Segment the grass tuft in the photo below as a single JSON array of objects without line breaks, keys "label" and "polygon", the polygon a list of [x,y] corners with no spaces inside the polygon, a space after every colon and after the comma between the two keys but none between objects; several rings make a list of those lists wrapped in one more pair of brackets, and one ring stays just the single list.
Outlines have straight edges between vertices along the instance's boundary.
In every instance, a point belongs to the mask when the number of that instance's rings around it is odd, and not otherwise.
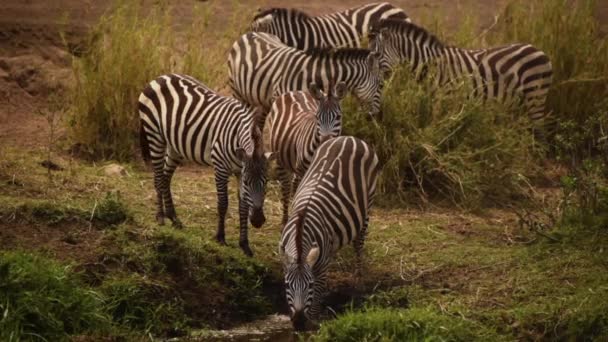
[{"label": "grass tuft", "polygon": [[99,294],[84,287],[80,280],[72,273],[70,269],[46,258],[20,252],[2,252],[0,256],[0,311],[3,315],[0,319],[0,340],[7,341],[32,340],[43,340],[54,341],[67,339],[69,335],[108,330],[111,322],[103,310],[103,301]]},{"label": "grass tuft", "polygon": [[323,324],[315,340],[320,341],[486,341],[490,340],[495,341],[505,340],[493,332],[478,326],[462,318],[443,314],[430,307],[405,310],[376,308],[362,312],[350,312],[333,321]]}]

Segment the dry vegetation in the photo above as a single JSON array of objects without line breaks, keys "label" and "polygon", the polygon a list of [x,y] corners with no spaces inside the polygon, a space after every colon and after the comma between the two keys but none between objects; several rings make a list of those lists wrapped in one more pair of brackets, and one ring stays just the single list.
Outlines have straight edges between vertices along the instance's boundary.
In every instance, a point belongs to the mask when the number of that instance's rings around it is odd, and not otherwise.
[{"label": "dry vegetation", "polygon": [[[490,28],[480,34],[473,12],[463,18],[459,31],[446,33],[442,22],[431,16],[419,19],[446,41],[458,46],[481,47],[517,41],[530,42],[547,52],[553,62],[556,80],[549,99],[552,115],[544,142],[535,141],[530,124],[516,107],[469,99],[462,84],[436,91],[430,82],[417,83],[404,69],[396,73],[386,86],[383,122],[369,122],[353,101],[345,103],[346,132],[360,136],[374,144],[384,164],[379,208],[374,208],[367,245],[367,271],[360,289],[355,289],[350,271],[354,256],[350,248],[341,253],[332,268],[330,305],[341,312],[353,298],[353,306],[337,319],[323,324],[316,340],[339,340],[600,340],[608,338],[608,275],[606,262],[608,191],[606,183],[606,126],[608,118],[608,41],[600,36],[592,12],[594,1],[513,1]],[[227,231],[228,247],[218,246],[212,239],[216,224],[215,191],[210,170],[188,167],[177,171],[174,186],[176,204],[186,228],[180,231],[155,224],[151,173],[137,162],[136,145],[137,126],[136,99],[144,85],[159,74],[177,72],[190,74],[225,93],[227,50],[249,21],[251,9],[236,0],[225,32],[206,30],[215,3],[202,3],[194,8],[196,21],[178,36],[172,11],[164,0],[145,12],[136,1],[120,1],[92,30],[82,56],[73,60],[75,83],[65,107],[69,137],[57,145],[79,144],[79,152],[96,162],[79,160],[65,154],[3,146],[0,151],[0,247],[0,320],[1,341],[115,337],[130,340],[156,336],[185,336],[195,329],[224,328],[283,309],[281,269],[276,256],[280,211],[277,184],[271,184],[266,206],[268,221],[263,229],[249,233],[256,259],[244,258],[236,246],[236,228]],[[102,167],[112,159],[126,162],[126,176],[105,176]],[[231,191],[228,227],[237,227],[235,191]],[[50,157],[65,169],[51,173],[37,164]],[[403,208],[422,207],[424,211]]]}]

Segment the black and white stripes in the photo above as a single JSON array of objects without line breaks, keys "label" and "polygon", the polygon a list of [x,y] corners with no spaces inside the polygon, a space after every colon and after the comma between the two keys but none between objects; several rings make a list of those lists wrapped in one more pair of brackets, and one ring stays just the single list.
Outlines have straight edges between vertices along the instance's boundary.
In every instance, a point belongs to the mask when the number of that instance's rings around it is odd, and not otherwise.
[{"label": "black and white stripes", "polygon": [[248,243],[247,224],[248,218],[255,227],[261,227],[265,220],[263,208],[265,193],[267,158],[262,149],[262,135],[256,124],[253,110],[235,99],[218,95],[192,77],[173,74],[162,76],[153,81],[144,89],[139,98],[139,109],[141,125],[141,142],[144,159],[151,161],[154,171],[154,183],[157,194],[157,220],[162,224],[166,216],[177,226],[181,226],[174,209],[170,187],[171,179],[176,168],[184,159],[204,165],[214,166],[218,200],[218,225],[216,239],[221,243],[225,243],[224,225],[228,204],[228,177],[233,173],[240,175],[240,194],[239,203],[240,237],[239,244],[246,255],[253,255]]},{"label": "black and white stripes", "polygon": [[379,20],[386,19],[409,20],[404,11],[388,3],[372,3],[355,7],[339,12],[317,16],[311,16],[296,9],[280,8],[272,8],[261,11],[254,17],[251,26],[252,31],[269,33],[275,35],[285,44],[301,50],[308,50],[314,48],[337,47],[361,47],[362,38],[366,36],[370,27],[376,24]]},{"label": "black and white stripes", "polygon": [[316,319],[320,310],[321,300],[326,291],[326,270],[335,252],[345,245],[353,242],[357,257],[357,271],[361,268],[361,254],[369,220],[369,211],[373,201],[379,169],[377,156],[371,148],[362,140],[349,136],[342,136],[325,141],[316,151],[311,164],[297,189],[291,209],[290,217],[282,232],[279,251],[282,257],[285,275],[286,295],[294,328],[303,329],[306,321]]},{"label": "black and white stripes", "polygon": [[424,29],[411,23],[392,20],[383,20],[372,30],[370,44],[374,49],[375,45],[382,52],[381,69],[387,71],[404,62],[410,62],[414,71],[432,61],[438,64],[440,83],[466,76],[473,84],[475,93],[485,99],[492,98],[502,101],[508,101],[515,96],[521,96],[531,119],[540,120],[546,116],[545,109],[546,96],[552,81],[552,65],[546,54],[529,44],[518,44],[478,50],[469,50],[446,46],[435,37]]},{"label": "black and white stripes", "polygon": [[296,189],[299,181],[307,169],[318,146],[323,142],[341,134],[342,126],[342,116],[340,101],[344,96],[346,91],[344,83],[340,83],[335,86],[331,85],[327,94],[323,94],[321,90],[314,84],[309,87],[311,92],[298,91],[285,93],[277,98],[272,107],[270,117],[270,141],[271,149],[276,157],[278,177],[281,183],[283,211],[283,224],[287,223],[288,206],[292,188]]},{"label": "black and white stripes", "polygon": [[268,113],[274,99],[287,91],[307,90],[309,85],[314,82],[318,84],[324,89],[328,88],[330,79],[336,82],[344,82],[348,90],[361,100],[370,104],[370,114],[374,115],[380,112],[380,102],[383,83],[379,66],[379,54],[365,49],[325,49],[313,50],[304,52],[285,45],[272,35],[264,33],[247,33],[235,42],[230,52],[228,63],[229,67],[229,83],[235,97],[257,108],[264,113]]}]

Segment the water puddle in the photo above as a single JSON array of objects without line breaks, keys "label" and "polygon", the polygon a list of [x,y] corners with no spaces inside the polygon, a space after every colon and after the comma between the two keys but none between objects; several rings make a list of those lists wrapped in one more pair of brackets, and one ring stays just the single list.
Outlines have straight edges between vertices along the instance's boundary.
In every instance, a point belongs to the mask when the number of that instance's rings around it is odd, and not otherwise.
[{"label": "water puddle", "polygon": [[291,342],[300,341],[300,337],[305,337],[310,335],[297,334],[293,331],[289,316],[276,314],[265,317],[266,318],[252,322],[227,330],[205,330],[192,333],[190,340],[199,341],[221,342],[230,341],[235,342],[254,341]]}]

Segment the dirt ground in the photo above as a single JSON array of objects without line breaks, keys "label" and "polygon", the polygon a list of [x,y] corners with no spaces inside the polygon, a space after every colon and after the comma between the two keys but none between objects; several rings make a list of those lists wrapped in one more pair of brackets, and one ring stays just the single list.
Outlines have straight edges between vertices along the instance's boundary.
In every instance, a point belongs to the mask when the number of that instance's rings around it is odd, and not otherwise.
[{"label": "dirt ground", "polygon": [[[43,146],[49,125],[43,115],[48,108],[48,95],[58,94],[74,80],[70,69],[71,57],[65,46],[73,46],[78,43],[90,26],[94,24],[113,1],[109,0],[4,0],[0,2],[0,144],[16,145],[28,148],[33,148]],[[391,2],[403,8],[413,19],[428,14],[445,13],[447,22],[455,26],[459,24],[458,10],[465,5],[473,5],[479,14],[481,26],[489,25],[495,16],[505,4],[506,0],[468,0],[464,1],[438,0],[400,0]],[[300,8],[310,13],[315,14],[339,10],[368,2],[359,0],[335,1],[304,1],[250,0],[252,13],[259,7],[286,6]],[[192,6],[201,1],[190,0],[171,3],[177,16],[181,20],[175,25],[184,26],[192,21]],[[213,26],[221,28],[223,16],[227,15],[233,3],[229,1],[217,1],[213,4],[217,11]],[[597,15],[603,25],[604,32],[608,32],[608,0],[599,0],[598,4]]]}]

